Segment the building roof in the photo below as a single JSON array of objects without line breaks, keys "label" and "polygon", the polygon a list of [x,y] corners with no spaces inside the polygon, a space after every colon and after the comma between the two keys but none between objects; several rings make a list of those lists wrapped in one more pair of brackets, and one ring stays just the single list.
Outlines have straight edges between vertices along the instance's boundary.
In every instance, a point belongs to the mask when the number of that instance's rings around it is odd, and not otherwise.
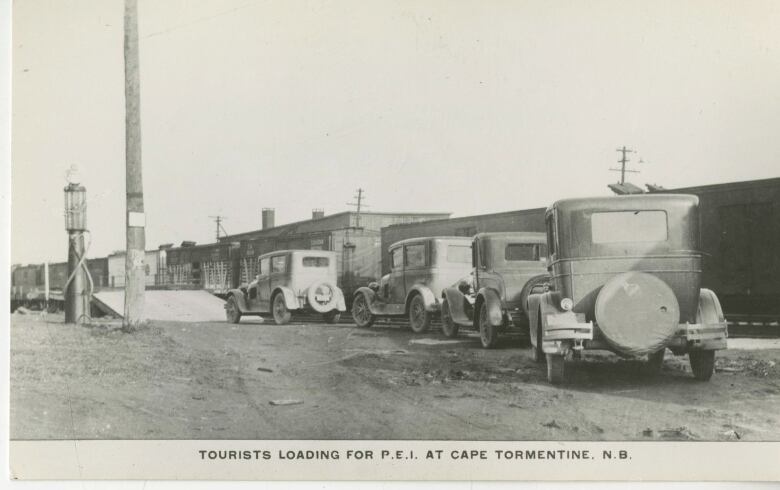
[{"label": "building roof", "polygon": [[[354,211],[345,211],[320,217],[280,225],[269,228],[250,231],[220,237],[220,242],[233,241],[245,239],[271,238],[290,235],[330,231],[351,227],[351,217],[358,214]],[[434,217],[449,216],[450,213],[442,212],[411,213],[407,212],[361,212],[360,216],[371,216]],[[329,221],[335,222],[331,225],[327,225]]]}]

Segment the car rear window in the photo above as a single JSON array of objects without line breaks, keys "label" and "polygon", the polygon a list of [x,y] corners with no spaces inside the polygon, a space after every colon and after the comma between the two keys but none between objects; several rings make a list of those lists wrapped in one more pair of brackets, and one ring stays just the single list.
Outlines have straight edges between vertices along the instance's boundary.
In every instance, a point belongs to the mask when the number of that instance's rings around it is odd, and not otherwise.
[{"label": "car rear window", "polygon": [[329,267],[329,257],[303,257],[302,262],[304,267]]},{"label": "car rear window", "polygon": [[472,259],[471,250],[471,245],[447,245],[447,261],[453,263],[471,263]]},{"label": "car rear window", "polygon": [[546,246],[540,255],[541,244],[516,243],[514,244],[507,244],[505,251],[505,260],[510,261],[538,261],[542,257],[546,256]]},{"label": "car rear window", "polygon": [[667,227],[667,216],[665,211],[657,210],[638,210],[632,211],[598,212],[591,215],[591,223],[592,243],[604,243],[651,242],[657,242],[666,241],[668,236]]}]

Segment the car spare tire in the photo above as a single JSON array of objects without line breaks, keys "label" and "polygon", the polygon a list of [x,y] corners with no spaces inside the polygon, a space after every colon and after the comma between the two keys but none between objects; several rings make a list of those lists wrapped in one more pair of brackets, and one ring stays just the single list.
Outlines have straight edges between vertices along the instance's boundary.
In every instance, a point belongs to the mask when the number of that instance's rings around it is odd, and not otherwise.
[{"label": "car spare tire", "polygon": [[310,306],[316,311],[320,313],[325,313],[331,311],[336,307],[336,303],[338,299],[338,291],[335,285],[328,282],[323,282],[319,283],[316,283],[309,287],[307,291],[307,299]]},{"label": "car spare tire", "polygon": [[595,315],[598,327],[609,345],[618,353],[631,356],[640,356],[656,352],[667,345],[678,329],[680,314],[679,304],[673,291],[663,280],[651,274],[640,272],[626,272],[612,278],[601,289],[595,302]]}]

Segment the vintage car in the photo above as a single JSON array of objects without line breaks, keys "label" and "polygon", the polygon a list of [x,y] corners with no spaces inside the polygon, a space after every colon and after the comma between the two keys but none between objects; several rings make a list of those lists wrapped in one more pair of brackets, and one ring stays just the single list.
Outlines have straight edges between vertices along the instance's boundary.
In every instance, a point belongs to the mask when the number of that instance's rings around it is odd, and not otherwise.
[{"label": "vintage car", "polygon": [[450,338],[456,336],[460,326],[471,326],[480,332],[482,346],[486,348],[496,347],[500,333],[511,325],[528,328],[527,299],[532,292],[543,291],[548,279],[545,260],[547,256],[545,234],[528,232],[498,232],[494,233],[480,233],[472,239],[472,269],[469,276],[443,291],[441,313],[443,333]]},{"label": "vintage car", "polygon": [[547,373],[550,383],[564,382],[567,356],[571,353],[575,357],[585,349],[605,349],[627,358],[647,358],[646,368],[652,373],[660,370],[667,347],[675,355],[688,354],[693,375],[700,380],[707,380],[713,375],[715,350],[727,348],[727,326],[717,296],[711,291],[701,287],[702,263],[699,240],[698,197],[690,195],[656,194],[560,200],[546,210],[548,262],[551,273],[550,291],[530,296],[532,350],[535,360],[547,363]]},{"label": "vintage car", "polygon": [[339,320],[341,312],[346,311],[345,302],[342,292],[336,285],[336,253],[331,251],[299,250],[285,250],[264,254],[258,258],[259,270],[257,278],[247,286],[229,291],[225,305],[227,321],[231,323],[239,323],[241,316],[259,316],[272,315],[276,324],[285,324],[289,322],[293,311],[311,311],[321,314],[327,323],[334,323]]},{"label": "vintage car", "polygon": [[389,248],[391,271],[379,281],[358,289],[353,296],[352,312],[355,323],[358,327],[370,327],[377,317],[394,317],[408,316],[411,329],[416,333],[424,332],[429,329],[433,316],[439,313],[441,291],[469,271],[471,260],[471,239],[466,237],[430,237],[408,239],[393,244]]}]

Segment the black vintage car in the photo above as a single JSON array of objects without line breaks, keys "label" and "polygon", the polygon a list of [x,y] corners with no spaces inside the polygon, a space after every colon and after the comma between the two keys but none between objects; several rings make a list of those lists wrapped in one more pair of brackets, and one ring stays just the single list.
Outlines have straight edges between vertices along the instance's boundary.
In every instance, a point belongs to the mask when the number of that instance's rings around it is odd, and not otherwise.
[{"label": "black vintage car", "polygon": [[666,194],[573,199],[557,201],[546,212],[548,264],[551,275],[550,291],[529,297],[533,355],[539,362],[547,361],[548,380],[553,383],[564,382],[567,356],[583,349],[605,349],[626,357],[646,357],[650,371],[660,369],[667,348],[676,355],[688,354],[693,375],[700,380],[708,380],[714,372],[714,350],[726,349],[727,327],[717,296],[711,291],[701,287],[702,257],[700,250],[698,200],[697,196]]}]

